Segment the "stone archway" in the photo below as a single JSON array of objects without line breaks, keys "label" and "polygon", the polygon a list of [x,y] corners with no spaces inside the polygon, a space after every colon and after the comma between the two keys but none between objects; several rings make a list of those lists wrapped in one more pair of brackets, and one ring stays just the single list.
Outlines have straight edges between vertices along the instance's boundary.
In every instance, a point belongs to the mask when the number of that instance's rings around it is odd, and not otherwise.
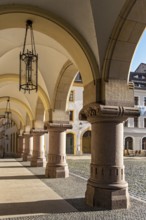
[{"label": "stone archway", "polygon": [[[146,5],[144,0],[137,1],[133,0],[131,1],[127,1],[122,9],[119,17],[116,22],[110,37],[105,55],[105,59],[104,59],[102,72],[103,80],[104,93],[102,99],[105,100],[105,104],[110,105],[118,105],[129,106],[133,107],[134,105],[133,89],[131,85],[128,85],[129,76],[129,72],[131,61],[137,45],[142,35],[146,25],[146,16],[144,12],[146,9]],[[112,98],[111,96],[112,93]]]},{"label": "stone archway", "polygon": [[[86,86],[92,82],[93,87],[95,86],[93,82],[95,78],[98,78],[98,68],[96,63],[95,58],[87,44],[77,31],[73,29],[70,29],[66,23],[51,14],[47,14],[40,10],[38,12],[36,8],[20,5],[11,5],[11,7],[7,6],[3,7],[0,7],[0,17],[3,21],[0,26],[0,31],[4,31],[10,29],[14,29],[18,28],[19,30],[25,27],[25,22],[28,17],[34,21],[34,31],[41,33],[53,39],[60,45],[60,49],[63,55],[69,58],[71,64],[72,62],[73,70],[74,68],[77,72],[78,68],[82,74],[83,81],[85,86]],[[55,117],[51,117],[54,103],[55,103],[55,109],[59,102],[58,93],[59,95],[58,85],[60,85],[60,76],[54,80],[59,83],[54,83],[56,87],[54,85],[54,93],[51,98],[49,96],[45,86],[43,93],[40,86],[39,92],[39,96],[43,102],[45,109],[46,119],[51,121],[55,119],[56,114]],[[6,80],[13,81],[14,83],[14,79],[12,79],[12,75],[16,75],[13,73],[5,72],[3,82]],[[14,50],[18,50],[18,44],[17,47],[11,49],[9,56],[11,56],[11,54]],[[67,84],[70,86],[71,81]],[[55,101],[54,101],[52,97],[55,97]],[[61,104],[61,108],[63,108],[62,103]],[[40,81],[43,81],[42,77]],[[88,102],[92,101],[88,99]],[[42,73],[44,70],[42,68]],[[65,91],[68,92],[68,89]],[[16,76],[13,77],[16,78]],[[32,119],[35,120],[35,118]]]},{"label": "stone archway", "polygon": [[[98,78],[98,68],[96,63],[95,58],[87,44],[84,40],[84,39],[76,30],[72,28],[70,29],[65,21],[63,21],[52,14],[47,14],[43,11],[39,10],[37,12],[37,9],[30,6],[16,5],[18,6],[11,5],[11,7],[7,6],[4,7],[6,8],[0,7],[0,16],[4,23],[0,25],[0,30],[7,28],[24,28],[24,21],[29,17],[33,20],[35,21],[34,26],[34,30],[35,30],[44,34],[45,34],[54,39],[60,44],[64,47],[72,61],[73,61],[83,75],[83,80],[85,85],[86,85],[94,80],[94,78]],[[19,20],[18,22],[18,18],[19,16]]]}]

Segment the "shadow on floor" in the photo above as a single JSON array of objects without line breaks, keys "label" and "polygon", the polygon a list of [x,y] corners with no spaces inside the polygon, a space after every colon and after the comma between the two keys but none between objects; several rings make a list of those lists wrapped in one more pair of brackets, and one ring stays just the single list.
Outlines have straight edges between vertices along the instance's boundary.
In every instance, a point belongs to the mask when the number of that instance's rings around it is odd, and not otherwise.
[{"label": "shadow on floor", "polygon": [[91,211],[89,212],[94,211],[104,211],[105,209],[97,207],[92,207],[88,206],[85,202],[85,198],[75,198],[71,199],[67,199],[65,200],[80,212],[87,212]]},{"label": "shadow on floor", "polygon": [[0,176],[0,180],[17,180],[22,179],[20,180],[25,179],[23,180],[30,179],[40,179],[44,178],[42,179],[46,178],[45,175],[34,175],[36,176],[32,175],[25,175],[23,176]]},{"label": "shadow on floor", "polygon": [[14,203],[10,203],[0,204],[0,215],[13,215],[26,214],[47,213],[63,213],[72,212],[73,210],[73,208],[70,208],[70,211],[66,210],[66,204],[64,200],[50,200],[48,201],[42,201],[32,202]]},{"label": "shadow on floor", "polygon": [[[61,200],[52,200],[46,201],[48,200],[42,201],[32,202],[14,203],[10,203],[0,204],[0,216],[9,215],[31,214],[48,213],[68,213],[80,211],[85,211],[83,212],[90,211],[101,211],[101,209],[95,208],[97,209],[93,209],[89,207],[84,204],[84,199],[82,198],[77,198],[77,199]],[[75,207],[70,206],[74,203]],[[66,203],[68,202],[69,204]]]}]

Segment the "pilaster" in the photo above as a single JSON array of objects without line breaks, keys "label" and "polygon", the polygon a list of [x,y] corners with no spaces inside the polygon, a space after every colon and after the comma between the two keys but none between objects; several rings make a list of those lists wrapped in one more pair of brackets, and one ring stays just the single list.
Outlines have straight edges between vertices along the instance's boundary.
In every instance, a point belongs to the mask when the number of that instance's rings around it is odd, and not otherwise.
[{"label": "pilaster", "polygon": [[68,124],[54,123],[49,123],[46,125],[49,132],[49,144],[48,161],[45,173],[46,177],[53,178],[65,178],[69,176],[69,172],[68,165],[66,161],[66,135],[65,131],[66,129],[70,129],[72,126]]},{"label": "pilaster", "polygon": [[90,177],[87,184],[86,196],[86,204],[93,206],[99,206],[104,208],[113,209],[129,208],[129,203],[128,184],[125,180],[125,174],[123,160],[123,121],[130,117],[134,117],[139,116],[139,110],[135,108],[128,107],[114,106],[108,106],[100,105],[96,103],[91,104],[86,106],[80,111],[80,120],[87,120],[91,123],[92,127],[91,144],[91,154]]}]

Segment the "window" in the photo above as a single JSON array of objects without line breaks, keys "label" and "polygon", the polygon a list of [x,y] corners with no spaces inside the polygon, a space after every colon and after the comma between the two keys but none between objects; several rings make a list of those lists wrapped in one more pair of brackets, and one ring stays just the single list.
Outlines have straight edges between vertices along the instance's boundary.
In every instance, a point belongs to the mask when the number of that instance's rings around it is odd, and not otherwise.
[{"label": "window", "polygon": [[146,150],[146,138],[145,136],[142,140],[142,150]]},{"label": "window", "polygon": [[87,131],[82,135],[85,137],[91,137],[91,131],[89,130]]},{"label": "window", "polygon": [[146,118],[144,118],[144,128],[146,128]]},{"label": "window", "polygon": [[146,97],[144,97],[144,106],[146,106]]},{"label": "window", "polygon": [[75,79],[75,83],[82,83],[82,78],[80,73],[78,73]]},{"label": "window", "polygon": [[70,133],[69,132],[66,136],[66,153],[69,154],[74,154],[74,134]]},{"label": "window", "polygon": [[69,120],[72,121],[74,120],[74,113],[71,109],[71,111],[69,111]]},{"label": "window", "polygon": [[128,127],[128,121],[127,119],[124,123],[124,127]]},{"label": "window", "polygon": [[134,127],[138,127],[138,118],[136,116],[134,119]]},{"label": "window", "polygon": [[138,97],[134,97],[134,101],[135,105],[138,105],[139,103],[139,98]]},{"label": "window", "polygon": [[74,100],[74,91],[73,90],[70,92],[69,101],[73,102]]}]

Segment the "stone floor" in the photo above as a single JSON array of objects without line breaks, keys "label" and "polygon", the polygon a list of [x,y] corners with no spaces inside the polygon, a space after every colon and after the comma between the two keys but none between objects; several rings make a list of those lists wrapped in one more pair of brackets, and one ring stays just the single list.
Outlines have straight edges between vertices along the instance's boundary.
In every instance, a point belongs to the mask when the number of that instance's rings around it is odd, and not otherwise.
[{"label": "stone floor", "polygon": [[110,211],[93,208],[86,206],[84,199],[87,179],[89,175],[89,167],[90,159],[81,157],[79,159],[70,157],[68,161],[71,174],[69,178],[65,179],[47,179],[44,175],[44,168],[33,168],[29,166],[29,162],[23,162],[19,159],[15,160],[0,160],[0,170],[1,168],[0,177],[0,219],[21,220],[33,219],[46,220],[81,220],[92,220],[96,219],[107,220],[146,220],[146,194],[145,196],[146,188],[146,159],[127,158],[125,159],[126,171],[126,178],[129,183],[129,189],[131,196],[131,207],[127,210],[116,210]]}]

